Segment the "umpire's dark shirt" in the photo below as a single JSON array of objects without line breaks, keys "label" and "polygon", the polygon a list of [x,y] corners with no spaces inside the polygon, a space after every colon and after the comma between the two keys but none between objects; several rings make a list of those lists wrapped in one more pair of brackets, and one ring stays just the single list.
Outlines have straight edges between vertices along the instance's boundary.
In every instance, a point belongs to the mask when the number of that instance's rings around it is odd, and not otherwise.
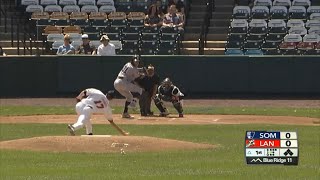
[{"label": "umpire's dark shirt", "polygon": [[139,85],[147,91],[151,93],[152,93],[154,85],[157,85],[155,84],[159,85],[160,81],[160,79],[158,75],[156,74],[155,74],[151,77],[147,76],[147,75],[141,79],[139,81]]}]

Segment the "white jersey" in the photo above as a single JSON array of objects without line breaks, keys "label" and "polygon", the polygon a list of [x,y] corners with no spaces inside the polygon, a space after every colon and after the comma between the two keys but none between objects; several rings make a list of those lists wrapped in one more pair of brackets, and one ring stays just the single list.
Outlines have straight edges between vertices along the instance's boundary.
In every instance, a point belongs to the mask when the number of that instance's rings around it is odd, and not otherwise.
[{"label": "white jersey", "polygon": [[112,113],[111,109],[109,105],[109,101],[105,95],[99,90],[92,88],[90,88],[85,90],[85,94],[83,95],[87,96],[81,100],[82,103],[87,105],[92,108],[94,113],[103,113],[108,120],[111,120],[112,118]]},{"label": "white jersey", "polygon": [[140,76],[138,68],[133,66],[130,61],[129,63],[128,61],[127,65],[126,63],[120,72],[119,71],[118,77],[124,78],[125,79],[130,82],[134,81],[134,80]]}]

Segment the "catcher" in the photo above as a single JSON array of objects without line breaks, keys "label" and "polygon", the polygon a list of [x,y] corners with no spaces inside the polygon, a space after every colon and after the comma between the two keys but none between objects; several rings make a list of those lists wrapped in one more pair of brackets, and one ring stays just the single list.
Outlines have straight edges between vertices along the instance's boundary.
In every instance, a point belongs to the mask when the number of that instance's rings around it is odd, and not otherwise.
[{"label": "catcher", "polygon": [[109,104],[109,100],[112,100],[114,97],[114,91],[109,91],[105,96],[100,90],[92,88],[89,88],[84,90],[76,97],[77,102],[76,107],[76,111],[79,116],[77,121],[76,123],[72,125],[70,124],[67,126],[71,135],[73,136],[75,135],[75,131],[85,126],[87,135],[93,135],[92,130],[92,125],[90,119],[92,114],[95,113],[102,113],[112,126],[117,129],[120,133],[124,135],[128,135],[128,133],[124,131],[116,125],[113,121],[112,112]]},{"label": "catcher", "polygon": [[172,103],[174,107],[177,111],[179,113],[179,117],[183,117],[183,109],[181,101],[184,95],[179,89],[179,88],[174,85],[169,78],[165,78],[162,82],[158,88],[158,94],[154,97],[154,101],[157,108],[158,108],[160,112],[160,116],[165,117],[170,114],[168,112],[168,111],[164,105],[165,104],[161,101],[173,102]]}]

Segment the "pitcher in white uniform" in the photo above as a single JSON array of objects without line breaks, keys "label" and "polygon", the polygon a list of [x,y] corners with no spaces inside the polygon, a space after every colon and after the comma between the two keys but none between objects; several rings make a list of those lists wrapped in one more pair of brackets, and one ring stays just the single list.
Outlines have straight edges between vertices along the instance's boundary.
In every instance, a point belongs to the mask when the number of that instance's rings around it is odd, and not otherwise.
[{"label": "pitcher in white uniform", "polygon": [[70,134],[74,136],[75,135],[75,131],[84,127],[85,125],[87,135],[92,135],[92,125],[90,120],[92,113],[99,113],[104,114],[105,118],[110,122],[113,122],[112,111],[109,104],[109,100],[112,100],[114,97],[114,91],[109,91],[105,96],[100,90],[92,88],[88,88],[88,89],[83,90],[76,98],[78,102],[76,105],[76,111],[79,116],[77,121],[74,125],[69,124],[68,127]]},{"label": "pitcher in white uniform", "polygon": [[134,118],[128,112],[128,107],[135,107],[137,103],[137,100],[135,100],[132,93],[138,94],[136,95],[139,96],[142,94],[143,89],[135,83],[135,80],[140,77],[141,77],[142,74],[138,71],[139,60],[137,56],[134,56],[132,60],[124,65],[122,69],[119,73],[116,80],[114,82],[114,86],[117,91],[123,96],[126,98],[124,109],[122,116],[124,118]]}]

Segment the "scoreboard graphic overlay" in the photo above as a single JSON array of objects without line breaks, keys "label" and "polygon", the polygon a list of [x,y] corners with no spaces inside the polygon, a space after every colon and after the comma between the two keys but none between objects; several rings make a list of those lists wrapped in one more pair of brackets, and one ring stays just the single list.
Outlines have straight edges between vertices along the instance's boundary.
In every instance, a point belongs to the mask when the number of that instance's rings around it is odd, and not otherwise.
[{"label": "scoreboard graphic overlay", "polygon": [[299,152],[298,149],[298,137],[296,132],[282,132],[276,131],[272,132],[266,131],[246,131],[245,140],[245,155],[247,164],[271,164],[294,165],[298,165]]}]

